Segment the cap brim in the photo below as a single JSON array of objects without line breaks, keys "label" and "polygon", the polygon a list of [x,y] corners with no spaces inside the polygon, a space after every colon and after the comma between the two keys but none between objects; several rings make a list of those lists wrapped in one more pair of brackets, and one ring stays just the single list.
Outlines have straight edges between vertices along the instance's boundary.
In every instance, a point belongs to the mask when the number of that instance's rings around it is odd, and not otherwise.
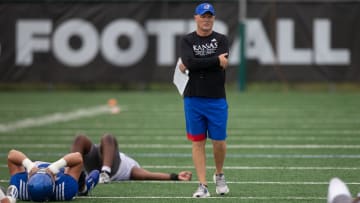
[{"label": "cap brim", "polygon": [[204,15],[208,13],[209,14],[214,15],[214,13],[212,11],[208,10],[198,13],[195,14],[197,15]]}]

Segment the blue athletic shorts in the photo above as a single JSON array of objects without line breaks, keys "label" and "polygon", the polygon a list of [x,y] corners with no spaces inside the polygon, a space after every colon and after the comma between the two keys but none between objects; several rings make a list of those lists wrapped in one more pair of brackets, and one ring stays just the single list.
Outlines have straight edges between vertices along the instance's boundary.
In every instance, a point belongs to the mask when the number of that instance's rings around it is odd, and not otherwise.
[{"label": "blue athletic shorts", "polygon": [[221,141],[226,139],[227,135],[226,131],[227,125],[228,111],[228,107],[227,102],[225,98],[214,98],[192,97],[184,97],[184,107],[186,126],[187,136],[189,140],[194,141],[201,141],[209,138],[213,140],[217,140]]}]

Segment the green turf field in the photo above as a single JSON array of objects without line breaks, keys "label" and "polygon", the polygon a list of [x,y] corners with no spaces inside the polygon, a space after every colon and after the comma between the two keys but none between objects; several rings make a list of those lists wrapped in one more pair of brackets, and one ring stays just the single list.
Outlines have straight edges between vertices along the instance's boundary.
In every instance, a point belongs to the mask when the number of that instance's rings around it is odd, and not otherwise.
[{"label": "green turf field", "polygon": [[[208,175],[211,198],[206,200],[196,200],[190,197],[197,187],[196,174],[191,182],[121,182],[98,186],[88,198],[77,198],[74,202],[92,202],[96,203],[109,202],[182,202],[249,202],[283,203],[306,202],[326,202],[328,182],[331,177],[338,176],[348,183],[353,196],[360,191],[360,93],[312,93],[296,92],[280,93],[250,92],[244,93],[228,92],[229,112],[228,135],[228,150],[225,171],[230,189],[229,195],[222,197],[217,196],[211,179],[214,168],[210,145],[208,145]],[[54,161],[69,150],[74,135],[80,132],[85,133],[97,141],[105,131],[114,134],[118,139],[120,149],[134,158],[146,169],[167,172],[175,172],[181,170],[193,170],[191,158],[191,145],[185,136],[182,100],[175,91],[157,92],[96,92],[0,92],[0,185],[6,186],[9,179],[6,163],[7,151],[13,148],[24,151],[34,160]],[[116,98],[122,110],[119,114],[110,114],[102,109],[109,98]]]}]

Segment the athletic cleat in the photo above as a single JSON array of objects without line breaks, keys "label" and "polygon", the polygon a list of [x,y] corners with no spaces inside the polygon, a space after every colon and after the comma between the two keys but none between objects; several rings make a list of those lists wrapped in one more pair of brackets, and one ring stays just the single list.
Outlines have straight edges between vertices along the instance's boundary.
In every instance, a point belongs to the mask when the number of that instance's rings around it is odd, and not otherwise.
[{"label": "athletic cleat", "polygon": [[107,172],[103,171],[100,173],[100,176],[99,183],[104,183],[105,184],[110,183],[111,179],[110,181],[110,176]]},{"label": "athletic cleat", "polygon": [[208,190],[207,186],[200,183],[198,188],[196,192],[193,195],[193,197],[198,198],[205,198],[210,196],[210,194]]},{"label": "athletic cleat", "polygon": [[229,191],[229,189],[226,183],[224,174],[214,174],[213,178],[216,185],[216,192],[217,194],[224,195],[228,193]]},{"label": "athletic cleat", "polygon": [[[95,187],[99,181],[99,174],[100,174],[98,170],[93,170],[86,176],[82,191],[77,194],[80,196],[87,196]],[[80,182],[80,179],[79,180]]]}]

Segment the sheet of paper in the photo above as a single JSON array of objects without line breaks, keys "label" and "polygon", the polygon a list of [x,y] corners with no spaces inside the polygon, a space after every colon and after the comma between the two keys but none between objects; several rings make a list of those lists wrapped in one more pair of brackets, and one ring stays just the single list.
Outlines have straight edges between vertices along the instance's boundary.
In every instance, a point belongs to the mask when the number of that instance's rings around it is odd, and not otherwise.
[{"label": "sheet of paper", "polygon": [[179,67],[181,63],[182,63],[181,58],[179,58],[176,65],[173,78],[173,82],[177,88],[180,95],[183,96],[185,88],[189,79],[189,77],[187,73],[185,73],[181,72],[180,67]]}]

